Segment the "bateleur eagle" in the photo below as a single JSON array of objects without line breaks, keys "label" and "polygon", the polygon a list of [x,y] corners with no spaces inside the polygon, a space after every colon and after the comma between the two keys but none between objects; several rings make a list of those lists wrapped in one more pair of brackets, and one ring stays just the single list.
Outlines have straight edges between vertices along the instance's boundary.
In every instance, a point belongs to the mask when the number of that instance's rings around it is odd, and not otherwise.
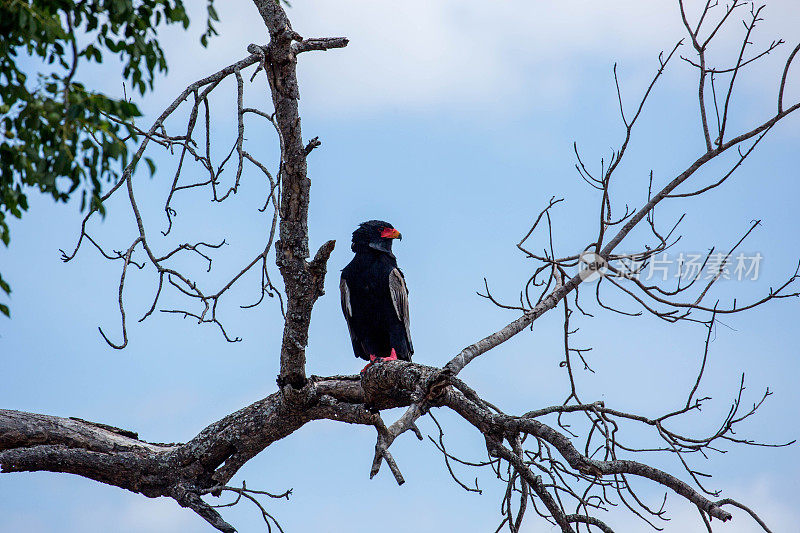
[{"label": "bateleur eagle", "polygon": [[400,359],[410,362],[414,347],[411,341],[408,290],[402,273],[392,252],[393,239],[402,239],[401,235],[389,222],[370,220],[359,225],[353,234],[351,249],[356,255],[342,271],[340,285],[342,310],[348,326],[355,356],[372,362]]}]

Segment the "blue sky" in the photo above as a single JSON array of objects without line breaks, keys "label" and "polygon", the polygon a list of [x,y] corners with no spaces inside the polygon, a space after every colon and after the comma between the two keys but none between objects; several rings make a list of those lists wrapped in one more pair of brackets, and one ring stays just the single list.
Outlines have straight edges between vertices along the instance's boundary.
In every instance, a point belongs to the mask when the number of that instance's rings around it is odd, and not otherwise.
[{"label": "blue sky", "polygon": [[[622,140],[611,68],[616,60],[627,108],[633,107],[655,68],[657,55],[682,36],[679,14],[672,2],[570,1],[556,3],[451,1],[390,3],[349,0],[295,1],[289,15],[301,36],[349,36],[347,49],[301,55],[299,70],[304,137],[319,136],[324,144],[310,156],[312,249],[331,237],[337,241],[327,277],[328,294],[315,305],[308,354],[310,374],[355,373],[361,366],[352,354],[336,291],[339,270],[350,260],[349,237],[356,224],[371,217],[389,220],[404,234],[395,251],[410,286],[415,361],[440,366],[465,346],[516,318],[475,295],[486,277],[496,295],[513,302],[532,268],[514,247],[550,196],[567,197],[553,217],[557,254],[575,254],[594,238],[597,196],[575,175],[572,142],[577,141],[588,164],[595,166]],[[1,407],[102,421],[138,431],[145,440],[184,441],[215,420],[274,391],[282,322],[273,301],[248,311],[237,308],[256,299],[257,278],[244,279],[220,305],[226,328],[244,342],[226,344],[216,329],[158,313],[140,325],[135,321],[147,308],[155,288],[152,270],[131,271],[126,289],[130,344],[122,353],[107,347],[96,327],[120,339],[116,300],[119,271],[87,246],[71,264],[60,262],[58,249],[73,247],[81,219],[77,208],[34,197],[27,217],[12,227],[12,247],[0,250],[3,276],[13,284],[12,319],[0,321]],[[436,449],[405,434],[392,448],[408,483],[398,488],[387,471],[368,480],[375,431],[325,422],[310,424],[249,462],[234,481],[273,491],[295,488],[291,500],[266,503],[288,531],[371,531],[380,519],[384,531],[495,530],[502,489],[490,471],[461,471],[463,479],[477,478],[484,495],[466,494],[452,482]],[[792,117],[772,132],[729,183],[705,197],[665,205],[658,215],[664,225],[687,211],[680,251],[697,252],[734,243],[756,217],[764,223],[741,248],[765,256],[758,282],[721,282],[719,298],[755,298],[790,275],[799,259],[795,199],[800,191],[798,165],[800,118]],[[743,435],[769,441],[798,439],[797,300],[784,300],[724,321],[717,329],[701,391],[715,399],[683,427],[706,433],[725,415],[742,371],[747,373],[747,405],[768,386],[774,393],[759,415],[742,428]],[[656,415],[681,405],[700,363],[705,329],[597,312],[594,319],[579,319],[576,342],[595,347],[588,359],[597,373],[577,375],[586,400],[604,399],[609,406]],[[209,531],[206,523],[170,500],[154,500],[72,476],[36,473],[0,477],[0,531]],[[657,184],[672,178],[703,150],[693,70],[676,60],[656,90],[616,179],[615,197],[620,204],[642,205],[651,168]],[[514,414],[563,401],[569,389],[562,368],[560,311],[470,365],[461,376],[493,403]],[[263,204],[264,182],[249,171],[237,196],[222,206],[210,206],[203,191],[177,197],[175,239],[229,241],[210,274],[196,276],[215,287],[262,248],[269,219],[255,210]],[[783,449],[739,448],[696,465],[714,476],[709,485],[760,510],[774,531],[788,531],[799,519],[795,496],[800,490],[797,446]],[[200,23],[189,33],[163,32],[172,71],[141,105],[151,120],[186,84],[246,55],[246,44],[267,40],[253,5],[242,0],[220,5],[220,35],[206,51],[197,44]],[[736,132],[772,112],[783,60],[799,38],[800,6],[789,0],[772,0],[755,42],[763,45],[780,36],[789,42],[744,76],[734,96]],[[166,225],[161,210],[175,161],[153,150],[160,169],[153,180],[138,175],[136,184],[151,236]],[[105,221],[90,228],[108,248],[125,248],[133,238],[130,208],[116,201]],[[462,421],[442,411],[450,449],[469,459],[484,456],[483,441]],[[235,85],[227,84],[212,103],[219,118],[215,135],[227,146],[234,130],[225,110],[235,107]],[[672,496],[666,532],[701,531],[695,510]],[[245,148],[274,163],[275,135],[253,120]],[[122,93],[115,65],[79,70],[82,80],[113,93]],[[257,509],[240,505],[224,514],[242,532],[262,530]],[[711,52],[712,58],[735,58],[740,23]],[[613,510],[607,520],[620,531],[644,530],[644,524]],[[734,521],[718,530],[742,533],[758,530],[739,512]],[[262,77],[245,89],[254,104],[266,99]],[[795,64],[786,100],[800,99],[800,78]],[[633,234],[618,249],[632,252],[641,246],[643,234]],[[526,520],[526,532],[552,531],[532,515]],[[643,482],[641,492],[656,504],[664,494]],[[711,183],[723,165],[697,175],[695,183]],[[676,461],[653,458],[655,463],[678,474]],[[631,440],[642,443],[652,435],[632,431]],[[424,419],[422,432],[436,435],[432,421]],[[406,512],[385,522],[401,501]],[[168,294],[164,306],[179,299]]]}]

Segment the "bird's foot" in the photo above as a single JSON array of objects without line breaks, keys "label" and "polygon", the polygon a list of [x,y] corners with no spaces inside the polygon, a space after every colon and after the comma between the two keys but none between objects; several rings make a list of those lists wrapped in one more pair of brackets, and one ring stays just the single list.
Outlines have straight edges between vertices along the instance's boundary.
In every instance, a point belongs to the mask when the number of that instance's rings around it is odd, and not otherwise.
[{"label": "bird's foot", "polygon": [[370,362],[365,365],[363,369],[359,372],[363,374],[369,367],[373,365],[378,358],[375,355],[371,354],[369,356]]},{"label": "bird's foot", "polygon": [[390,356],[386,357],[378,357],[372,354],[369,355],[370,361],[361,371],[360,373],[364,373],[368,368],[377,362],[382,362],[399,360],[398,359],[396,352],[393,347],[391,350]]}]

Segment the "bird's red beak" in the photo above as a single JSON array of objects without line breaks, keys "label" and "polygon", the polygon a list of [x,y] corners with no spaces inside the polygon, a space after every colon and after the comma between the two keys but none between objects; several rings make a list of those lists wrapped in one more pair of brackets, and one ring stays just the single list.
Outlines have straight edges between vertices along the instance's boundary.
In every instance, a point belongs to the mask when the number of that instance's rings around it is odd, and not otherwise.
[{"label": "bird's red beak", "polygon": [[402,237],[399,231],[393,228],[385,228],[382,230],[381,237],[384,238],[388,238],[392,239],[396,238],[401,239]]}]

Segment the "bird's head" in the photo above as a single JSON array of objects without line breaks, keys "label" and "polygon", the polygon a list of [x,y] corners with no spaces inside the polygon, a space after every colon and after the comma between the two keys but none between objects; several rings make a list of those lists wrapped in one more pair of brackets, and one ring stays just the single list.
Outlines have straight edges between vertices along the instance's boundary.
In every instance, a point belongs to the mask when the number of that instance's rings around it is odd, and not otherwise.
[{"label": "bird's head", "polygon": [[394,257],[391,247],[393,239],[402,239],[400,232],[395,229],[390,223],[378,220],[371,220],[360,224],[358,228],[353,232],[352,243],[351,249],[355,252],[364,251],[371,249],[388,254],[389,256]]}]

